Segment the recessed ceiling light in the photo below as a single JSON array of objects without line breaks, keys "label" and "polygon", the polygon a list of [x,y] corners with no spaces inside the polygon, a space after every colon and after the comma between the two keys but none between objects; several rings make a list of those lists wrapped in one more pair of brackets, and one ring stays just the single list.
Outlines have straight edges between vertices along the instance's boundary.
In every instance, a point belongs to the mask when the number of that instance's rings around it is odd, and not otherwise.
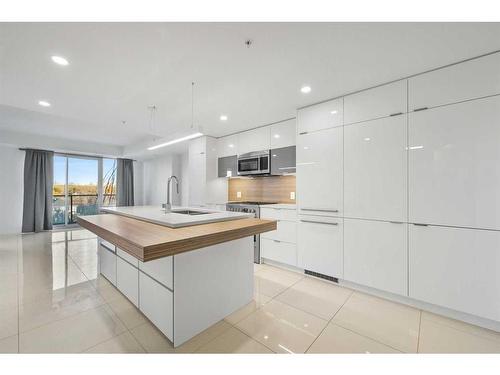
[{"label": "recessed ceiling light", "polygon": [[228,116],[226,115],[221,115],[220,118],[221,121],[227,121],[228,120]]},{"label": "recessed ceiling light", "polygon": [[234,148],[234,144],[229,144],[228,147],[233,148]]},{"label": "recessed ceiling light", "polygon": [[50,103],[46,101],[41,100],[37,103],[41,106],[46,107],[50,107],[51,105]]},{"label": "recessed ceiling light", "polygon": [[311,87],[309,86],[305,86],[301,87],[300,91],[305,94],[310,93],[311,91]]},{"label": "recessed ceiling light", "polygon": [[69,65],[69,63],[67,59],[63,57],[59,56],[52,56],[51,58],[53,62],[59,65],[65,66]]},{"label": "recessed ceiling light", "polygon": [[336,110],[334,110],[330,112],[332,115],[336,114],[339,112]]},{"label": "recessed ceiling light", "polygon": [[278,139],[279,137],[280,139],[280,135],[278,134],[274,134],[274,138]]},{"label": "recessed ceiling light", "polygon": [[367,137],[363,139],[365,140],[363,141],[370,141],[371,138]]}]

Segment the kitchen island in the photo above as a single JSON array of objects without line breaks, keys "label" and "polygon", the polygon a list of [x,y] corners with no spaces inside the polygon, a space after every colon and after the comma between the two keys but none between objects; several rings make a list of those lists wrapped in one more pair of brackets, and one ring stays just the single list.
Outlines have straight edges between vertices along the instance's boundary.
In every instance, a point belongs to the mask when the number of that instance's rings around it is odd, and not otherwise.
[{"label": "kitchen island", "polygon": [[[78,224],[98,235],[99,272],[114,285],[177,347],[204,330],[251,301],[253,297],[253,236],[258,234],[276,229],[276,221],[256,219],[243,214],[211,210],[203,213],[200,209],[176,208],[177,213],[158,213],[161,209],[152,205],[134,208],[134,215],[120,213],[120,208],[98,215],[79,217]],[[161,225],[158,218],[166,220]]]}]

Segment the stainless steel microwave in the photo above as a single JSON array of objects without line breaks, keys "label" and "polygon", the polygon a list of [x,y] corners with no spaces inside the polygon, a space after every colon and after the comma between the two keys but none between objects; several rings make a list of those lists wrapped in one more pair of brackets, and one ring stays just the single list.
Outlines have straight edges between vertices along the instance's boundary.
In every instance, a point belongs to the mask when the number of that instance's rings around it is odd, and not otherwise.
[{"label": "stainless steel microwave", "polygon": [[245,175],[261,175],[270,173],[270,150],[266,150],[262,151],[252,152],[249,153],[238,155],[237,164],[237,169],[238,175],[244,176]]}]

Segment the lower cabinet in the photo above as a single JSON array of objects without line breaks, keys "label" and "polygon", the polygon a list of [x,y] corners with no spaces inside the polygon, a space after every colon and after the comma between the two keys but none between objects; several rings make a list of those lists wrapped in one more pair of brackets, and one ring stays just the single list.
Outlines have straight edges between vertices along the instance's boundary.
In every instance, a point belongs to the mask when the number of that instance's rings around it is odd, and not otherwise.
[{"label": "lower cabinet", "polygon": [[293,243],[289,243],[277,240],[272,239],[262,238],[260,243],[261,249],[261,256],[264,258],[276,261],[285,264],[293,266],[297,266],[297,246]]},{"label": "lower cabinet", "polygon": [[407,295],[407,224],[353,219],[344,219],[344,279],[359,284],[401,295]]},{"label": "lower cabinet", "polygon": [[169,256],[153,260],[147,262],[143,262],[139,261],[139,269],[167,287],[173,290],[173,257]]},{"label": "lower cabinet", "polygon": [[99,246],[99,261],[100,273],[110,282],[116,286],[116,254],[104,246]]},{"label": "lower cabinet", "polygon": [[500,232],[495,231],[433,226],[421,226],[409,224],[409,296],[419,300],[489,319],[500,321]]},{"label": "lower cabinet", "polygon": [[134,305],[138,306],[139,300],[139,270],[128,262],[117,256],[116,259],[116,286],[120,292],[124,294]]},{"label": "lower cabinet", "polygon": [[304,216],[299,217],[298,232],[298,266],[307,270],[338,278],[343,278],[343,219],[338,218],[319,216]]},{"label": "lower cabinet", "polygon": [[173,342],[173,293],[169,290],[142,272],[139,272],[139,284],[140,302],[139,307],[143,314],[168,338]]}]

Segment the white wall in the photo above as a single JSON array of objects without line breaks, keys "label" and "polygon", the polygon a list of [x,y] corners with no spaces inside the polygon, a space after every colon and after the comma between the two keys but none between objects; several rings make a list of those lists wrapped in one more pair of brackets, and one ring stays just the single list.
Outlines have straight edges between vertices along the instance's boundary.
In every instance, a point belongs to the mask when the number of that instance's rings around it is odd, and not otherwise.
[{"label": "white wall", "polygon": [[[168,178],[172,175],[174,171],[181,171],[180,161],[180,157],[176,155],[166,155],[160,157],[143,161],[143,204],[148,205],[159,205],[166,202],[167,182]],[[182,178],[181,179],[179,189],[179,194],[176,194],[175,188],[173,188],[172,203],[178,205],[181,201],[181,187],[183,183]]]},{"label": "white wall", "polygon": [[20,233],[22,225],[23,199],[23,176],[24,152],[17,149],[17,147],[0,145],[0,181],[2,182],[0,185],[0,234],[13,233]]}]

